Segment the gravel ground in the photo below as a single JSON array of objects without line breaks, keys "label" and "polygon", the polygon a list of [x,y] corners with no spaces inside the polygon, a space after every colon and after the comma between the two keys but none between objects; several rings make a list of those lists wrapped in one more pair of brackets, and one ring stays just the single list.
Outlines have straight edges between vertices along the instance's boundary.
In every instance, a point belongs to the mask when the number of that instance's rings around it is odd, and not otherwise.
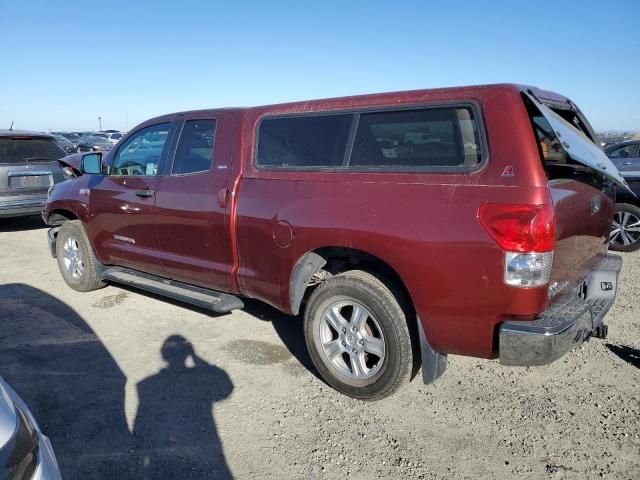
[{"label": "gravel ground", "polygon": [[469,478],[640,479],[640,279],[640,253],[625,255],[618,300],[608,316],[609,340],[592,340],[551,366],[525,369],[501,367],[497,362],[451,356],[447,373],[434,385],[426,386],[415,380],[390,399],[368,404],[339,395],[315,376],[305,351],[300,322],[259,303],[249,301],[246,310],[221,317],[113,286],[87,294],[75,293],[64,284],[46,246],[46,231],[36,220],[0,222],[0,373],[27,399],[46,434],[50,436],[65,478],[218,478],[341,479],[404,478],[445,479]]}]

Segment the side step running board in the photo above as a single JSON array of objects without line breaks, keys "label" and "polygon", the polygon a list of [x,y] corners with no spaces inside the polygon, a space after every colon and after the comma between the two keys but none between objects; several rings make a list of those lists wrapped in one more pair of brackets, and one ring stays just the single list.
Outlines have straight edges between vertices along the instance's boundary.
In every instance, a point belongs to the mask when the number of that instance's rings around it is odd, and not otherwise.
[{"label": "side step running board", "polygon": [[243,308],[244,304],[241,299],[236,296],[199,287],[120,267],[107,267],[100,275],[103,280],[124,284],[163,296],[211,310],[217,313],[227,313],[233,310]]}]

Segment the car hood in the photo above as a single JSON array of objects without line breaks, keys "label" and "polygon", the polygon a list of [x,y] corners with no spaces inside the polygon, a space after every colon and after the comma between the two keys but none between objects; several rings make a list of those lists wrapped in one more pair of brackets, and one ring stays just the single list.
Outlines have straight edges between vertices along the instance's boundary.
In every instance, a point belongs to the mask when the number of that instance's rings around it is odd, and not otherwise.
[{"label": "car hood", "polygon": [[62,158],[58,160],[63,166],[72,168],[76,174],[79,174],[81,170],[81,163],[82,157],[85,153],[75,153]]},{"label": "car hood", "polygon": [[17,427],[17,413],[14,404],[9,395],[9,387],[0,376],[0,452],[4,446],[13,436]]}]

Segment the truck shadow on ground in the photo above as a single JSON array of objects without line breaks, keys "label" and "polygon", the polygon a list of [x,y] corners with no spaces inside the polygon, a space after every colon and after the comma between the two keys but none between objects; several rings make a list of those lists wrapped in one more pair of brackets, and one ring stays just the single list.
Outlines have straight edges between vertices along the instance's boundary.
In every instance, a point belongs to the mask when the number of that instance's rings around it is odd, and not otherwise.
[{"label": "truck shadow on ground", "polygon": [[126,377],[108,351],[86,322],[69,306],[41,290],[22,284],[0,284],[0,373],[28,403],[45,434],[50,436],[64,479],[164,478],[171,479],[196,478],[232,478],[224,457],[222,442],[218,435],[212,413],[212,404],[229,396],[234,385],[224,370],[203,361],[185,337],[173,335],[166,339],[160,351],[167,367],[137,384],[139,407],[131,433],[128,427],[124,410]]},{"label": "truck shadow on ground", "polygon": [[[286,348],[302,366],[317,378],[324,382],[313,364],[304,340],[304,327],[302,315],[294,316],[288,315],[263,302],[249,298],[242,298],[245,305],[243,310],[258,320],[271,323],[276,333]],[[117,284],[118,288],[152,298],[158,301],[168,303],[195,311],[214,318],[222,318],[229,313],[218,314],[206,309],[132,287],[132,286]]]},{"label": "truck shadow on ground", "polygon": [[606,344],[606,347],[612,352],[620,358],[636,368],[640,368],[640,350],[630,347],[622,345]]},{"label": "truck shadow on ground", "polygon": [[289,351],[298,361],[302,365],[311,373],[319,379],[324,382],[313,364],[307,348],[304,336],[304,321],[301,315],[295,316],[287,315],[281,312],[267,304],[253,299],[243,299],[245,306],[244,310],[248,313],[260,320],[270,322],[278,336]]},{"label": "truck shadow on ground", "polygon": [[40,216],[30,216],[32,217],[9,218],[0,218],[0,232],[16,232],[43,229],[47,226]]}]

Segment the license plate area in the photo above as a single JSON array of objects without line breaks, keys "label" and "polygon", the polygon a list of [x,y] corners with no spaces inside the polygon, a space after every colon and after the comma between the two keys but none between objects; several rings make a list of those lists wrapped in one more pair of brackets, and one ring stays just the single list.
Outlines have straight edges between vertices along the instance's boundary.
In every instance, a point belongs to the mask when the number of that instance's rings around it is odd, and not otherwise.
[{"label": "license plate area", "polygon": [[42,189],[50,187],[53,183],[51,174],[35,174],[37,175],[30,174],[26,175],[22,174],[11,174],[9,177],[9,187],[12,189]]}]

